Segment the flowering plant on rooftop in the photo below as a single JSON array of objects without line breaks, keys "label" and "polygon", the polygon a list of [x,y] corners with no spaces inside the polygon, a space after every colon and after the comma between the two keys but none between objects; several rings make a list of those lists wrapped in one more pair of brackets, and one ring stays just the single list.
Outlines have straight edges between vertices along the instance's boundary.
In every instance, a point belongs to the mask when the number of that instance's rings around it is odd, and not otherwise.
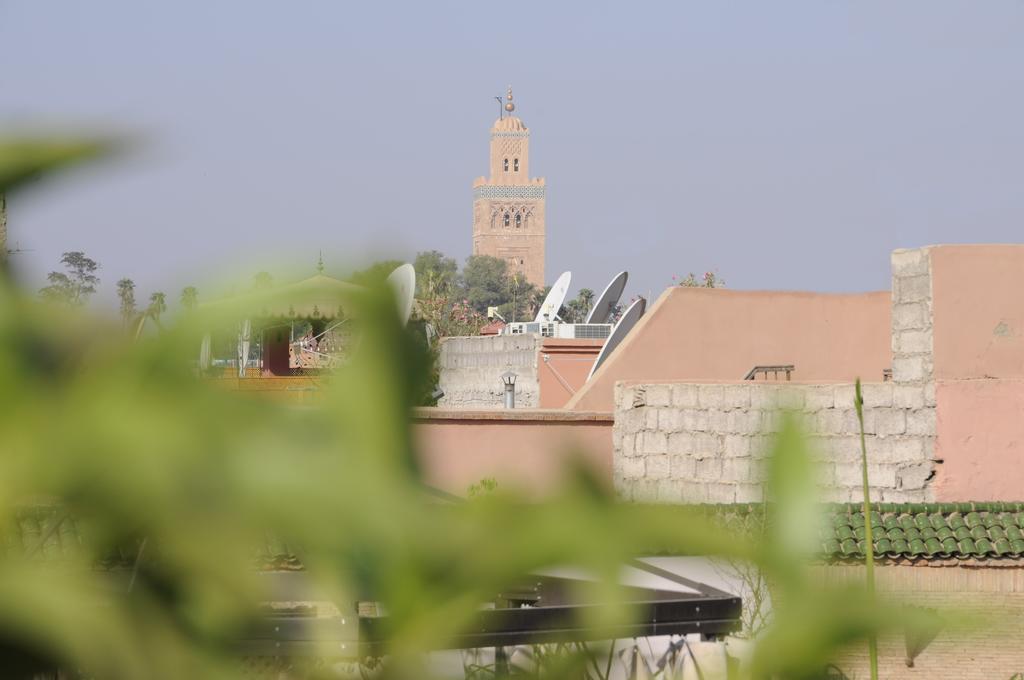
[{"label": "flowering plant on rooftop", "polygon": [[672,276],[673,285],[685,287],[720,288],[725,286],[725,281],[719,277],[714,271],[706,271],[701,279],[698,279],[695,274],[691,272],[685,277],[680,280],[676,275]]}]

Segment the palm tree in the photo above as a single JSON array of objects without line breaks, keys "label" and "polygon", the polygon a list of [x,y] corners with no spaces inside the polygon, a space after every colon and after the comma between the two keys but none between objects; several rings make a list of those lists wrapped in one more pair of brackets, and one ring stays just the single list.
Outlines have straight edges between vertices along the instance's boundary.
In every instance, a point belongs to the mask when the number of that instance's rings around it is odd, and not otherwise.
[{"label": "palm tree", "polygon": [[150,297],[150,302],[146,313],[158,323],[162,313],[166,311],[166,295],[162,292],[154,292]]},{"label": "palm tree", "polygon": [[135,284],[130,278],[122,278],[117,283],[117,293],[120,300],[120,313],[124,327],[127,327],[136,312],[136,302],[134,294]]},{"label": "palm tree", "polygon": [[180,298],[180,303],[185,310],[190,311],[194,309],[198,302],[198,290],[193,286],[187,286],[182,290]]}]

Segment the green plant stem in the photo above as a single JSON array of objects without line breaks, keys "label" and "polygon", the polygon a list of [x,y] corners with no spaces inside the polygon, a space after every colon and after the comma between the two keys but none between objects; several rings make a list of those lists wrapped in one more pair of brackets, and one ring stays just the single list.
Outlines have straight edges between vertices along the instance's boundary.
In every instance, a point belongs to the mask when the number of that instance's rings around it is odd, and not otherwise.
[{"label": "green plant stem", "polygon": [[[865,520],[866,558],[865,566],[866,580],[866,586],[868,597],[873,601],[875,596],[873,534],[871,515],[871,508],[863,412],[863,403],[860,378],[856,382],[855,405],[859,423],[862,458],[863,510]],[[871,680],[878,680],[878,663],[877,640],[874,634],[868,636],[868,648]]]}]

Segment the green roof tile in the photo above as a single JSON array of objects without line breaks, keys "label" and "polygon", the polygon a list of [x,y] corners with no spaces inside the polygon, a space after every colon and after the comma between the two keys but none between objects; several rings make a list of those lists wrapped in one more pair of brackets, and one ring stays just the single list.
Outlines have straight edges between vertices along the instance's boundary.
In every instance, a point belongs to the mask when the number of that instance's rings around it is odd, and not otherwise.
[{"label": "green roof tile", "polygon": [[[874,553],[878,559],[895,558],[926,559],[1024,559],[1024,532],[1020,525],[1024,520],[1024,503],[965,503],[896,503],[877,504],[872,514]],[[818,531],[823,557],[844,560],[863,560],[866,553],[866,530],[862,506],[857,503],[827,505]],[[764,530],[764,505],[738,505],[715,506],[709,513],[724,513],[734,518],[733,527],[740,519],[753,531]]]}]

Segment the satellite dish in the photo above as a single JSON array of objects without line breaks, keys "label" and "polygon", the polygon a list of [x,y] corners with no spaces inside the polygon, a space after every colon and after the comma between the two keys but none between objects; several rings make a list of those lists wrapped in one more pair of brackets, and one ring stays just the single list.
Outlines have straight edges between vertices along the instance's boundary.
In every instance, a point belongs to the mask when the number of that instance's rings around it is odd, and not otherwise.
[{"label": "satellite dish", "polygon": [[643,315],[646,307],[646,300],[642,297],[633,302],[616,324],[597,357],[587,378],[589,380],[608,357],[624,339]]},{"label": "satellite dish", "polygon": [[554,321],[567,295],[571,279],[571,272],[568,271],[561,274],[552,287],[539,309],[534,322],[538,323]]},{"label": "satellite dish", "polygon": [[387,278],[388,283],[394,290],[397,302],[400,321],[404,327],[411,315],[414,300],[415,282],[415,268],[410,264],[406,263],[396,268]]},{"label": "satellite dish", "polygon": [[618,302],[622,295],[628,278],[628,272],[624,271],[616,275],[606,287],[590,311],[584,323],[607,323],[615,306]]}]

